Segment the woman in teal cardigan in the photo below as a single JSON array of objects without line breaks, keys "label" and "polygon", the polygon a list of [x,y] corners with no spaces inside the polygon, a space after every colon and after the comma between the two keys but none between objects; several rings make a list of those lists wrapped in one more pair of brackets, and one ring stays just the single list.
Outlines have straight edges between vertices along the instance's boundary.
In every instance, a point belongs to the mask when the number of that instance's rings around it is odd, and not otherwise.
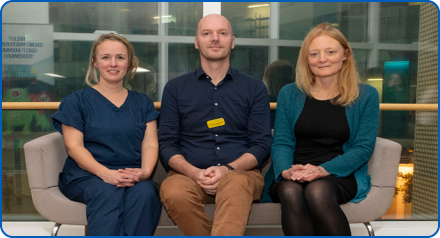
[{"label": "woman in teal cardigan", "polygon": [[285,235],[351,235],[348,221],[339,205],[348,202],[358,202],[364,199],[371,187],[367,163],[373,151],[378,130],[379,110],[379,100],[377,91],[369,85],[360,84],[360,82],[351,48],[348,42],[341,32],[327,23],[314,27],[304,40],[298,59],[296,71],[296,83],[285,86],[279,93],[272,148],[272,165],[266,175],[262,202],[281,202],[283,231]]}]

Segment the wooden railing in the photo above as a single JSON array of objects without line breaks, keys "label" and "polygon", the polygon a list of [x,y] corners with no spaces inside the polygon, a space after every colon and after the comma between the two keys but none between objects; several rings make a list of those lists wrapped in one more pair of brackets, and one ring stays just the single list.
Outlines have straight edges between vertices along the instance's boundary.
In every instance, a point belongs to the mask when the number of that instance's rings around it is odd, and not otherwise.
[{"label": "wooden railing", "polygon": [[[60,102],[2,102],[2,110],[13,110],[22,109],[29,110],[34,109],[32,110],[53,109],[58,109]],[[404,104],[380,103],[380,110],[397,110],[408,111],[425,110],[438,111],[438,104]],[[154,102],[154,105],[157,110],[159,110],[161,106],[161,102]],[[270,107],[272,110],[276,109],[277,103],[270,103]]]}]

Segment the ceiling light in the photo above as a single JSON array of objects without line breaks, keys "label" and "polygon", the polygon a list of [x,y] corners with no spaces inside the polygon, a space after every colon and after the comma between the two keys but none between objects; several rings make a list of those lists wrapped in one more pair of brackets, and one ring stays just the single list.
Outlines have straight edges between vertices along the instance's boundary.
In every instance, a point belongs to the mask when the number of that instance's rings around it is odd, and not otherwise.
[{"label": "ceiling light", "polygon": [[260,5],[251,5],[247,7],[249,8],[253,8],[262,7],[266,7],[270,5],[268,4],[262,4]]},{"label": "ceiling light", "polygon": [[[172,15],[168,15],[166,16],[162,16],[162,18],[168,18],[172,17]],[[161,17],[157,16],[155,17],[152,18],[154,19],[158,19]]]},{"label": "ceiling light", "polygon": [[105,30],[96,30],[95,29],[94,34],[107,34],[111,33],[118,34],[117,31]]},{"label": "ceiling light", "polygon": [[380,78],[369,78],[368,81],[381,81],[384,79]]},{"label": "ceiling light", "polygon": [[150,70],[144,68],[138,67],[137,66],[136,73],[141,73],[150,72]]},{"label": "ceiling light", "polygon": [[63,76],[51,73],[45,73],[43,74],[51,77],[60,78],[65,78],[67,77]]}]

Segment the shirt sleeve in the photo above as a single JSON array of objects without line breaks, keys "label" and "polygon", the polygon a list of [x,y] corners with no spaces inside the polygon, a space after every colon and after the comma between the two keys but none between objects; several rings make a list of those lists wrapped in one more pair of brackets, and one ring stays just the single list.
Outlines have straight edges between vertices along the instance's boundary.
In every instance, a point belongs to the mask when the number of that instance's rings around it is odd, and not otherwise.
[{"label": "shirt sleeve", "polygon": [[168,162],[171,157],[177,154],[181,154],[179,143],[180,139],[180,119],[178,106],[177,93],[176,87],[169,82],[165,87],[163,93],[159,123],[158,137],[159,139],[159,157],[163,164],[166,169],[169,170]]},{"label": "shirt sleeve", "polygon": [[73,127],[84,133],[84,127],[85,121],[82,113],[81,100],[78,93],[76,92],[67,96],[61,103],[58,110],[55,114],[51,116],[53,124],[56,130],[62,134],[62,124]]},{"label": "shirt sleeve", "polygon": [[374,149],[376,139],[378,130],[379,118],[379,98],[376,89],[365,86],[364,90],[369,90],[362,97],[358,103],[359,110],[355,110],[353,115],[359,125],[357,130],[355,130],[353,135],[350,136],[351,144],[348,150],[344,151],[344,155],[340,155],[329,161],[320,165],[328,172],[337,177],[346,177],[353,173],[368,162]]},{"label": "shirt sleeve", "polygon": [[154,104],[152,100],[146,95],[144,95],[145,99],[144,101],[146,105],[143,107],[147,110],[144,111],[146,112],[145,121],[146,123],[157,119],[159,116],[159,112],[154,108]]},{"label": "shirt sleeve", "polygon": [[260,80],[256,85],[255,97],[253,102],[249,116],[247,128],[247,136],[249,143],[249,148],[246,152],[255,156],[258,162],[258,166],[256,167],[261,167],[264,162],[269,158],[270,152],[270,147],[272,142],[272,138],[270,124],[270,110],[269,97],[265,86]]}]

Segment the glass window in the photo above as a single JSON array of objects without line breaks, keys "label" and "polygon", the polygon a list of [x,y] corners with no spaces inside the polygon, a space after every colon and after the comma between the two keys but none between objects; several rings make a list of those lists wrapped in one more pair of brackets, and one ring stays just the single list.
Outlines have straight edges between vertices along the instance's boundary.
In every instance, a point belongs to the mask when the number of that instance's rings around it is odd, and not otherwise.
[{"label": "glass window", "polygon": [[312,27],[321,23],[327,22],[338,28],[346,36],[349,41],[367,41],[367,35],[368,9],[368,3],[348,3],[326,2],[280,2],[280,9],[279,19],[280,23],[280,39],[303,40]]},{"label": "glass window", "polygon": [[169,80],[189,72],[198,68],[200,64],[200,58],[199,51],[195,48],[194,44],[178,44],[170,43],[168,53],[174,57],[168,57],[168,78]]},{"label": "glass window", "polygon": [[238,38],[268,38],[269,34],[270,6],[268,2],[226,2],[222,4],[222,10],[221,8],[222,15],[226,17],[230,22],[234,31],[234,35]]},{"label": "glass window", "polygon": [[280,39],[291,40],[303,40],[313,25],[312,12],[313,6],[313,2],[280,2],[279,27],[279,35]]},{"label": "glass window", "polygon": [[[285,71],[280,75],[288,74],[292,74],[292,76],[291,77],[286,75],[283,79],[279,79],[278,87],[274,88],[272,88],[273,92],[269,94],[272,102],[276,102],[278,100],[277,99],[270,95],[278,95],[278,93],[281,89],[284,86],[289,83],[291,83],[295,81],[295,76],[294,71],[295,73],[297,61],[300,49],[300,47],[279,47],[279,60],[271,63],[271,65],[273,64],[278,65],[276,64],[281,65],[280,70]],[[289,72],[289,65],[292,69],[292,73]],[[269,92],[271,91],[270,89]]]},{"label": "glass window", "polygon": [[252,46],[237,46],[232,50],[231,55],[231,66],[236,69],[241,71],[247,74],[255,77],[262,80],[263,76],[265,67],[267,67],[268,63],[268,47]]},{"label": "glass window", "polygon": [[93,42],[87,41],[54,41],[54,58],[55,74],[62,76],[60,77],[54,77],[54,86],[51,91],[54,96],[54,101],[62,101],[63,98],[72,92],[80,89],[86,86],[84,80],[87,71],[91,49]]},{"label": "glass window", "polygon": [[158,2],[51,2],[49,11],[50,17],[50,23],[54,25],[54,32],[94,33],[96,31],[115,31],[120,34],[133,34],[158,35],[158,24],[154,17],[158,15]]},{"label": "glass window", "polygon": [[[49,133],[55,131],[50,122],[50,117],[56,110],[3,110],[2,113],[2,218],[4,221],[25,220],[32,221],[45,220],[36,210],[32,202],[27,175],[25,163],[23,146],[26,142]],[[3,94],[3,98],[12,96],[17,100],[22,99],[26,101],[30,100],[30,93],[24,88],[19,88],[17,83],[15,89],[9,89]]]},{"label": "glass window", "polygon": [[357,69],[359,73],[360,78],[362,83],[365,83],[367,79],[368,63],[370,50],[358,49],[352,49],[355,58]]},{"label": "glass window", "polygon": [[[279,60],[273,61],[265,70],[263,78],[263,81],[268,89],[269,99],[270,102],[277,102],[278,96],[281,89],[286,85],[291,83],[295,81],[295,67],[299,52],[299,47],[279,47]],[[273,130],[275,121],[276,110],[271,110],[271,127]],[[293,65],[292,62],[296,62]]]},{"label": "glass window", "polygon": [[158,59],[159,57],[159,43],[139,43],[135,42],[137,43],[132,43],[134,50],[135,54],[139,60],[138,65],[138,70],[133,79],[127,82],[126,87],[134,91],[135,91],[147,94],[153,101],[160,101],[159,94],[157,86],[157,76],[160,72]]},{"label": "glass window", "polygon": [[[339,20],[337,24],[335,24],[346,37],[350,42],[364,42],[368,40],[367,32],[368,26],[368,3],[362,2],[356,3],[338,3],[338,10]],[[324,8],[327,6],[319,6]],[[321,23],[314,21],[318,24]],[[315,5],[319,5],[316,2]]]},{"label": "glass window", "polygon": [[[414,51],[381,50],[379,52],[380,57],[379,63],[381,71],[383,75],[384,95],[386,90],[394,91],[399,90],[401,86],[398,87],[393,85],[393,82],[396,82],[404,88],[405,93],[405,97],[399,99],[391,97],[384,97],[383,103],[416,103],[417,80],[418,64],[418,54]],[[400,76],[400,81],[396,75],[396,74]],[[392,87],[392,89],[387,89],[387,87]]]},{"label": "glass window", "polygon": [[419,25],[420,5],[417,3],[402,2],[400,3],[386,2],[388,3],[382,2],[380,10],[380,42],[387,43],[407,43],[418,42],[419,38]]},{"label": "glass window", "polygon": [[169,15],[165,16],[162,16],[164,22],[168,23],[168,35],[191,36],[196,36],[197,27],[198,23],[203,16],[203,2],[169,2]]},{"label": "glass window", "polygon": [[[405,51],[382,50],[380,53],[380,67],[382,70],[382,103],[416,103],[416,91],[417,87],[416,83],[417,73],[418,55],[411,52]],[[408,111],[382,111],[382,136],[386,138],[399,139],[413,139],[414,135],[415,113]]]}]

